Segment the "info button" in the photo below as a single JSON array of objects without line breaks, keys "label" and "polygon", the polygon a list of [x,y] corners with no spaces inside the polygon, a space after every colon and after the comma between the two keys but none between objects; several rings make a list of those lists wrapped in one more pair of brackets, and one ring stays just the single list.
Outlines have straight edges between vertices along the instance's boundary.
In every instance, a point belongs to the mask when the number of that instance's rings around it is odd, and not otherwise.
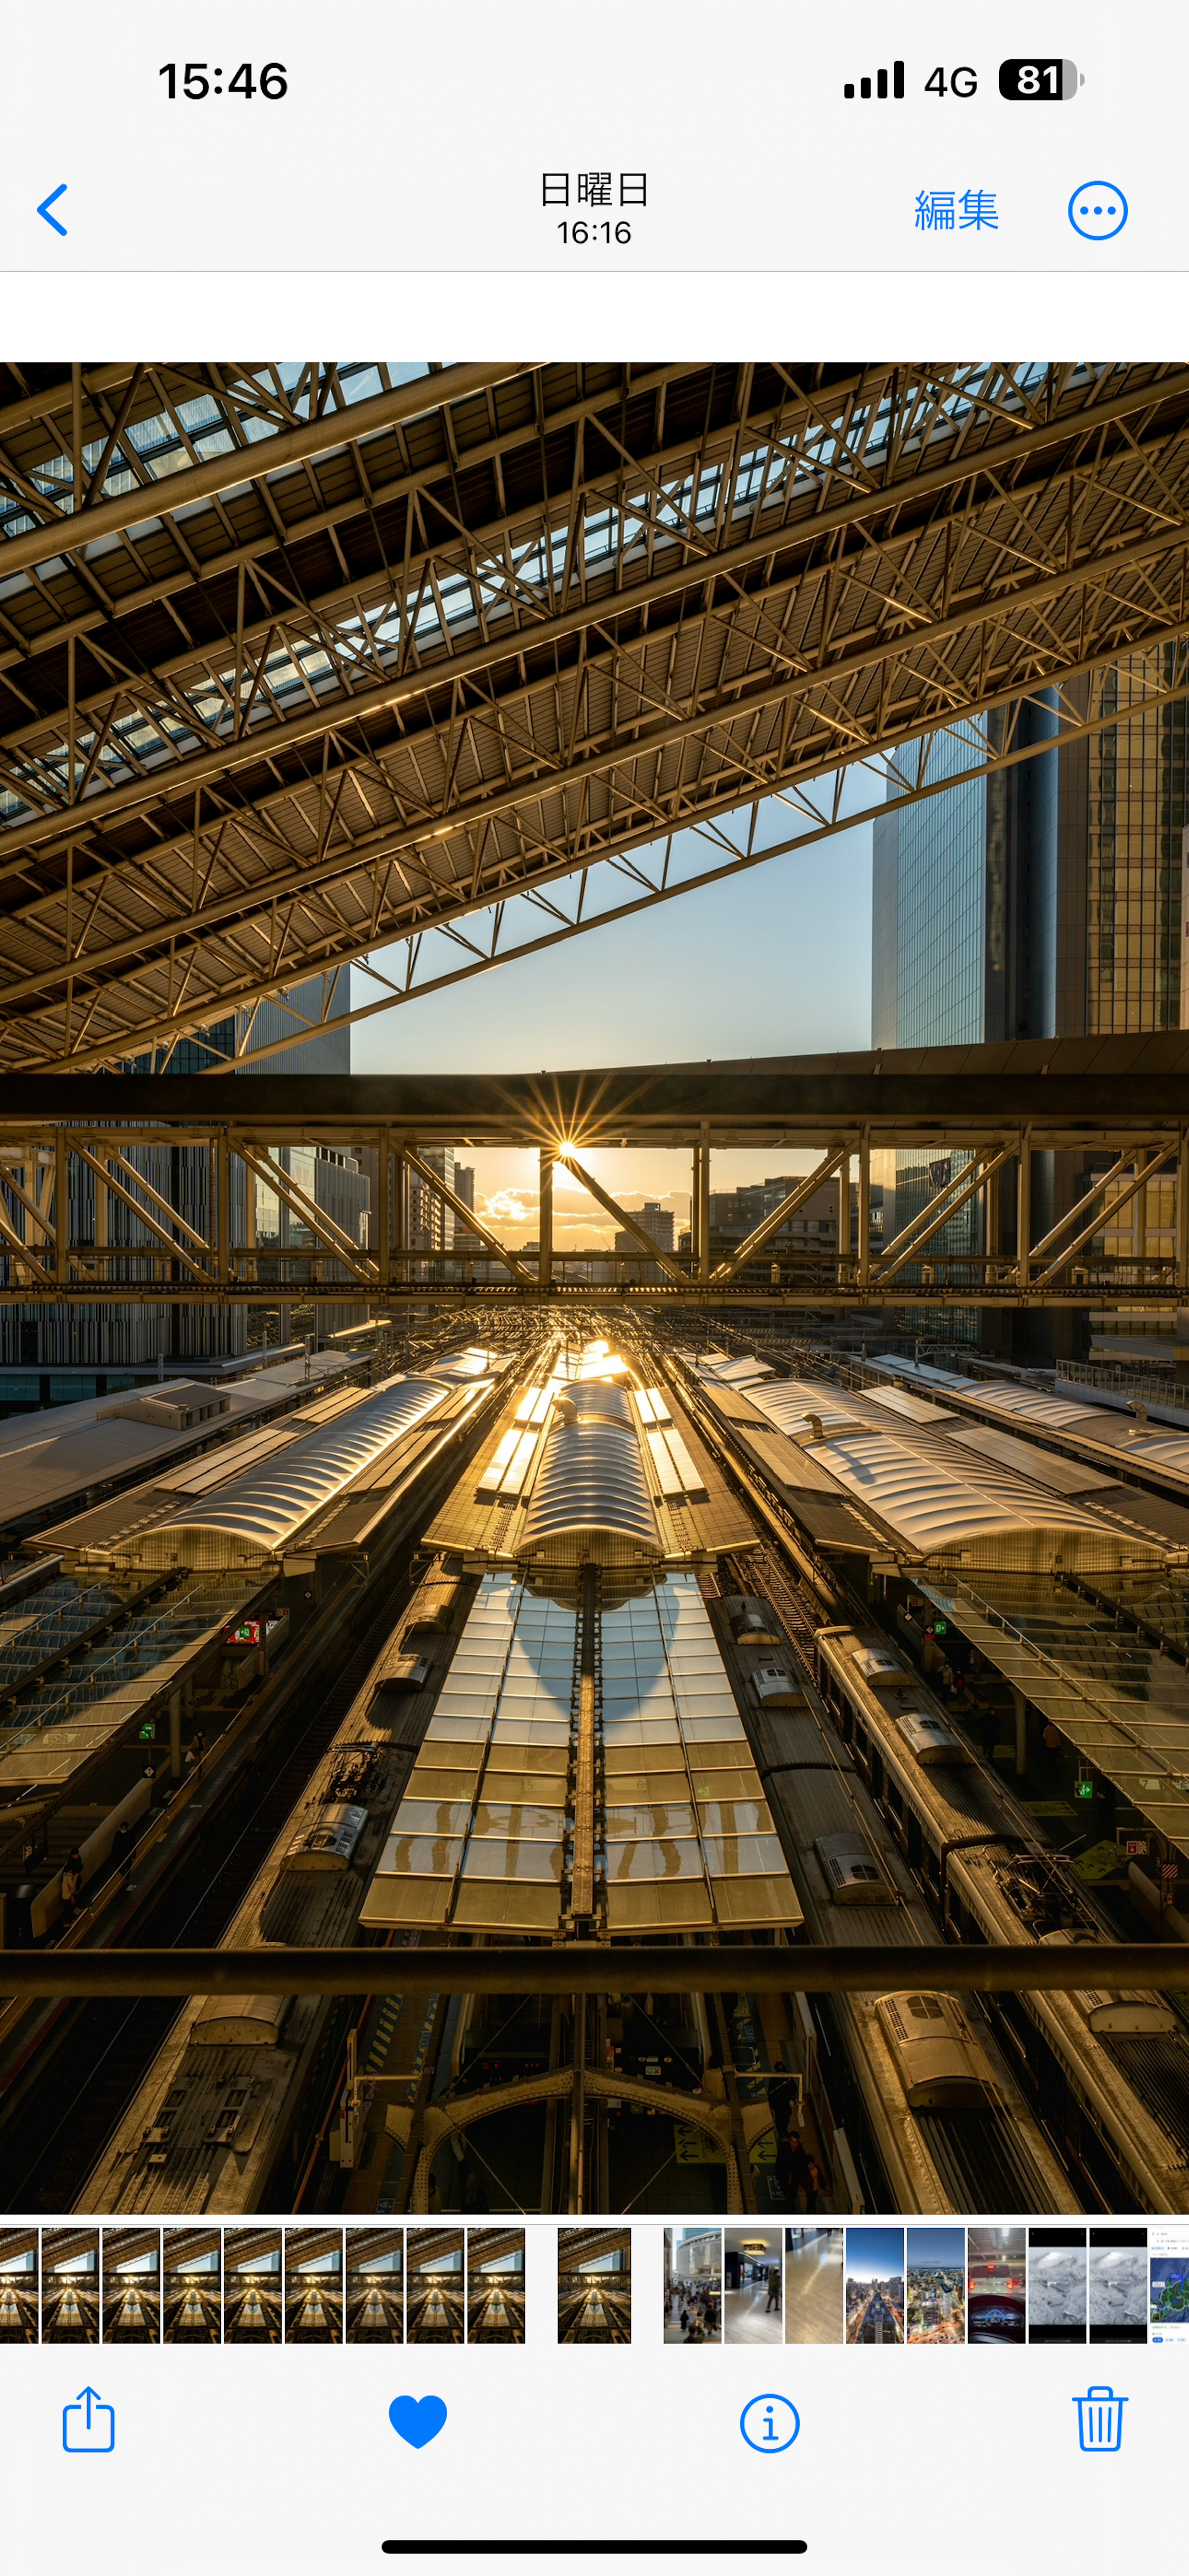
[{"label": "info button", "polygon": [[740,2417],[740,2430],[744,2439],[753,2450],[773,2455],[787,2450],[797,2438],[800,2428],[799,2414],[793,2403],[781,2394],[765,2393],[748,2402]]}]

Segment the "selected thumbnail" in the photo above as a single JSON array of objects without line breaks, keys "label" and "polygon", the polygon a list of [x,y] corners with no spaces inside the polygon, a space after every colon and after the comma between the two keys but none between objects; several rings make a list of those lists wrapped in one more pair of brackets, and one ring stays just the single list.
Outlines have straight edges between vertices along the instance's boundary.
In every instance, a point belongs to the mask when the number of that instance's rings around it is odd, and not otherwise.
[{"label": "selected thumbnail", "polygon": [[558,2239],[558,2341],[569,2344],[623,2345],[631,2341],[631,2235],[628,2229],[560,2229]]}]

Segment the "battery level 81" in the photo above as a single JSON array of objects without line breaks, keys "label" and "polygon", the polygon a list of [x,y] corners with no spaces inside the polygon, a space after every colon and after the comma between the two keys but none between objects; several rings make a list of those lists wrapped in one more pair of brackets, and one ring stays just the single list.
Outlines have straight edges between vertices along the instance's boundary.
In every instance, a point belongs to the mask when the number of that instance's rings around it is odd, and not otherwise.
[{"label": "battery level 81", "polygon": [[999,90],[1002,97],[1014,102],[1032,102],[1067,99],[1076,95],[1084,80],[1075,63],[1067,58],[1034,58],[1008,58],[999,66]]}]

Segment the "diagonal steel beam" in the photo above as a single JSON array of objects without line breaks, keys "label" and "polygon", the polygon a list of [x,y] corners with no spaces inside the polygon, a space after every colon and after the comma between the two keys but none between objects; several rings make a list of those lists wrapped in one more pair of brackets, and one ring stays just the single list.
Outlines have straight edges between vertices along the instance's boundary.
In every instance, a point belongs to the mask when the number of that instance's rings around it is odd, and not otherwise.
[{"label": "diagonal steel beam", "polygon": [[80,512],[75,543],[57,519],[51,528],[31,529],[0,546],[0,564],[5,578],[64,552],[70,554],[96,541],[166,515],[174,516],[192,503],[367,437],[370,433],[480,393],[519,374],[535,362],[488,362],[462,364],[383,392],[357,404],[325,412],[297,428],[283,430],[161,480],[155,480],[87,510],[84,523]]},{"label": "diagonal steel beam", "polygon": [[[1036,1256],[1030,1252],[1026,1268],[1026,1283],[1041,1289],[1050,1283],[1107,1219],[1106,1209],[1095,1216],[1065,1245],[1055,1261],[1032,1281],[1031,1276],[1031,1262]],[[1132,1182],[1123,1189],[1111,1203],[1111,1214],[1129,1204],[1150,1179],[1178,1149],[1174,1141],[1163,1148],[1157,1148]]]},{"label": "diagonal steel beam", "polygon": [[654,1243],[629,1210],[621,1206],[580,1163],[569,1147],[555,1146],[554,1159],[570,1172],[573,1176],[621,1227],[632,1235],[653,1262],[667,1275],[684,1287],[689,1285],[689,1272]]},{"label": "diagonal steel beam", "polygon": [[261,1159],[243,1139],[236,1139],[236,1148],[249,1174],[281,1201],[318,1239],[312,1253],[307,1247],[267,1249],[263,1257],[305,1259],[332,1258],[341,1263],[361,1286],[374,1288],[378,1281],[378,1270],[343,1233],[327,1212],[318,1208],[284,1170],[269,1158]]},{"label": "diagonal steel beam", "polygon": [[1005,1147],[978,1149],[974,1157],[975,1168],[971,1174],[960,1173],[928,1202],[911,1222],[894,1240],[871,1274],[871,1285],[882,1285],[894,1277],[979,1190],[1018,1153],[1018,1144],[1013,1142]]},{"label": "diagonal steel beam", "polygon": [[[135,1215],[172,1259],[179,1261],[198,1279],[213,1287],[214,1275],[208,1264],[195,1258],[173,1233],[167,1231],[151,1211],[142,1204],[107,1165],[79,1140],[70,1149]],[[133,1246],[107,1247],[122,1257],[144,1253],[152,1254],[153,1246]]]},{"label": "diagonal steel beam", "polygon": [[536,1284],[530,1271],[519,1259],[451,1189],[442,1176],[434,1171],[407,1141],[402,1141],[399,1150],[409,1167],[456,1215],[462,1217],[468,1231],[473,1231],[484,1241],[493,1255],[505,1266],[519,1283],[530,1287]]},{"label": "diagonal steel beam", "polygon": [[[724,1283],[736,1277],[743,1266],[757,1255],[798,1210],[835,1172],[843,1160],[855,1150],[854,1143],[849,1142],[833,1145],[820,1162],[752,1232],[729,1259],[718,1265],[711,1274],[712,1283]],[[844,1253],[842,1195],[840,1184],[839,1204],[838,1255],[841,1260]]]}]

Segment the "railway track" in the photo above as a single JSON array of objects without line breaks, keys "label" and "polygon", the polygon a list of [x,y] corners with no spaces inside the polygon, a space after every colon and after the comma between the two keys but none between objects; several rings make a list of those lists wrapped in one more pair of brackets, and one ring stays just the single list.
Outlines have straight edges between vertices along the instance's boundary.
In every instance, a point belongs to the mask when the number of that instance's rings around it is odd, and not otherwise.
[{"label": "railway track", "polygon": [[[321,1665],[304,1687],[303,1702],[312,1711],[275,1766],[260,1777],[255,1764],[238,1777],[172,1880],[136,1927],[137,1939],[156,1946],[217,1945],[345,1714],[384,1636],[396,1622],[410,1587],[409,1576],[418,1541],[411,1541],[394,1582],[390,1574],[377,1587],[380,1596],[344,1665],[331,1638]],[[36,2214],[66,2212],[112,2134],[178,2012],[176,2001],[156,1999],[133,2004],[111,2002],[87,2006],[63,2017],[55,2032],[54,2061],[15,2115],[0,2150],[0,2191],[4,2206]],[[221,1850],[215,1868],[210,1867],[212,1842]]]}]

